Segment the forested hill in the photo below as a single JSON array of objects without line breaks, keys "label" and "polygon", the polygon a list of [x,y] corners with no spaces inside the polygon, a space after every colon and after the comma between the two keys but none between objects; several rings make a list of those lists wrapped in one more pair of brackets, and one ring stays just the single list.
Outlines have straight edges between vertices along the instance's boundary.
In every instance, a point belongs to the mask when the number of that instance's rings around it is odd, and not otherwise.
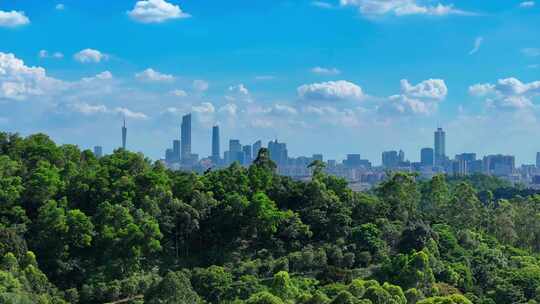
[{"label": "forested hill", "polygon": [[[171,171],[141,155],[122,150],[98,159],[89,151],[81,151],[74,145],[58,146],[46,136],[39,134],[25,138],[0,132],[0,303],[179,303],[292,304],[359,303],[363,304],[452,303],[510,304],[540,302],[540,196],[506,195],[507,199],[499,199],[492,189],[477,189],[462,180],[446,181],[442,175],[421,183],[410,175],[397,173],[370,193],[355,193],[348,189],[346,181],[325,174],[321,163],[313,163],[314,177],[311,182],[299,182],[275,174],[275,167],[264,149],[249,169],[234,165],[224,170],[207,172],[203,175]],[[479,188],[483,184],[468,180]]]}]

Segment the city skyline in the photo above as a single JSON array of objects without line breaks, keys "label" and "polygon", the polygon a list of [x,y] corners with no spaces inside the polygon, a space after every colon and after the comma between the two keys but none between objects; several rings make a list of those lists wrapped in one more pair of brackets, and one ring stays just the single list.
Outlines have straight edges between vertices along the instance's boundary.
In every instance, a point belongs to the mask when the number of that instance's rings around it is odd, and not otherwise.
[{"label": "city skyline", "polygon": [[100,144],[108,154],[118,145],[119,122],[125,115],[129,126],[127,147],[142,151],[154,160],[160,158],[179,132],[179,122],[186,113],[192,113],[192,152],[206,155],[211,149],[211,127],[219,124],[221,140],[236,138],[249,144],[261,138],[266,142],[275,139],[289,143],[288,154],[294,156],[322,153],[329,159],[343,159],[348,153],[358,153],[374,162],[379,162],[382,151],[402,150],[414,161],[419,160],[419,149],[432,146],[433,129],[440,125],[447,131],[446,152],[449,157],[472,150],[479,155],[514,154],[518,163],[535,163],[536,152],[540,150],[540,106],[540,4],[521,5],[524,1],[409,0],[405,1],[372,0],[338,1],[286,0],[246,2],[235,0],[225,2],[179,0],[45,1],[5,1],[0,3],[0,113],[0,130],[28,135],[39,132],[49,134],[56,142],[75,144],[88,149]]}]

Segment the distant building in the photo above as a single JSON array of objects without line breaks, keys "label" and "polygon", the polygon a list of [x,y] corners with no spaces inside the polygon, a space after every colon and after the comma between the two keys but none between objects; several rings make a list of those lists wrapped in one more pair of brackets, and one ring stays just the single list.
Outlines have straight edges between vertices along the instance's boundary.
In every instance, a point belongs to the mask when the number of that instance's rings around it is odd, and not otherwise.
[{"label": "distant building", "polygon": [[252,163],[252,146],[250,145],[244,145],[242,148],[242,149],[244,156],[244,165],[248,165]]},{"label": "distant building", "polygon": [[421,164],[422,166],[431,167],[434,165],[434,149],[432,148],[425,148],[421,149]]},{"label": "distant building", "polygon": [[212,129],[212,153],[211,158],[213,163],[215,164],[219,164],[220,160],[220,154],[221,156],[220,149],[220,131],[219,126],[215,125]]},{"label": "distant building", "polygon": [[445,133],[442,128],[438,128],[436,132],[435,130],[434,137],[434,157],[435,165],[437,166],[441,166],[445,163],[446,159],[446,141],[445,143],[446,138]]},{"label": "distant building", "polygon": [[398,154],[399,162],[401,163],[405,162],[405,155],[404,151],[400,150]]},{"label": "distant building", "polygon": [[252,159],[255,160],[258,156],[259,151],[262,147],[262,142],[261,140],[257,140],[252,146]]},{"label": "distant building", "polygon": [[184,163],[190,163],[192,158],[191,151],[191,114],[187,114],[182,117],[181,130],[181,161]]},{"label": "distant building", "polygon": [[476,157],[476,153],[463,153],[455,156],[455,159],[467,162],[471,162],[476,161],[477,155]]},{"label": "distant building", "polygon": [[122,128],[122,149],[126,150],[127,136],[127,130],[125,118],[124,117],[124,122]]},{"label": "distant building", "polygon": [[240,162],[238,163],[243,164],[245,159],[244,154],[242,150],[242,146],[239,140],[233,139],[232,138],[229,142],[229,147],[227,163],[231,164],[235,162]]},{"label": "distant building", "polygon": [[536,157],[536,165],[537,169],[540,169],[540,152],[537,152]]},{"label": "distant building", "polygon": [[395,168],[399,166],[400,160],[399,155],[397,151],[386,151],[382,153],[382,163],[383,167],[388,168]]},{"label": "distant building", "polygon": [[181,158],[181,141],[179,140],[173,140],[173,155],[172,160],[175,162],[180,162]]},{"label": "distant building", "polygon": [[288,153],[287,148],[285,143],[280,143],[276,140],[274,141],[270,141],[268,145],[268,149],[270,156],[271,159],[279,166],[283,166],[287,164],[288,160]]},{"label": "distant building", "polygon": [[485,173],[488,174],[498,176],[505,176],[513,174],[515,169],[515,157],[508,155],[489,155],[484,157],[483,161],[483,165]]},{"label": "distant building", "polygon": [[324,161],[323,156],[322,154],[313,154],[312,157],[312,161],[316,161],[317,160],[322,162]]},{"label": "distant building", "polygon": [[94,149],[94,153],[97,158],[99,158],[103,157],[103,150],[102,146],[95,146]]}]

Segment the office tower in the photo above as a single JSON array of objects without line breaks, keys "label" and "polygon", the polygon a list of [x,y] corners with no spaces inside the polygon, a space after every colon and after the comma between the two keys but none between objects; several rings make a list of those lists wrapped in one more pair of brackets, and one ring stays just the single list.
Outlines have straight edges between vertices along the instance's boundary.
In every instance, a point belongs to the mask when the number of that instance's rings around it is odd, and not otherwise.
[{"label": "office tower", "polygon": [[189,162],[191,158],[191,114],[187,114],[182,117],[181,130],[181,158],[182,162]]},{"label": "office tower", "polygon": [[287,165],[288,159],[288,153],[287,148],[285,143],[280,143],[276,140],[274,141],[270,141],[268,145],[268,149],[270,156],[271,160],[273,160],[278,166],[282,166]]},{"label": "office tower", "polygon": [[95,146],[94,149],[94,153],[97,158],[101,158],[103,155],[103,148],[100,146]]},{"label": "office tower", "polygon": [[212,153],[211,157],[212,161],[214,164],[218,164],[220,159],[220,133],[219,126],[215,125],[217,126],[213,126],[212,131]]},{"label": "office tower", "polygon": [[252,153],[252,158],[253,160],[257,159],[259,151],[262,147],[262,143],[260,139],[253,144]]},{"label": "office tower", "polygon": [[172,158],[175,162],[179,162],[181,158],[181,141],[179,140],[173,140],[173,147],[172,154]]},{"label": "office tower", "polygon": [[423,166],[432,167],[434,164],[434,152],[433,148],[425,148],[421,149],[421,165]]},{"label": "office tower", "polygon": [[343,165],[346,167],[351,168],[360,167],[361,165],[361,155],[359,154],[348,154],[343,162]]},{"label": "office tower", "polygon": [[446,159],[445,140],[445,133],[442,128],[438,128],[436,132],[434,134],[434,155],[435,165],[438,166],[442,166],[444,163]]},{"label": "office tower", "polygon": [[540,152],[537,152],[536,157],[536,168],[539,169],[540,169]]},{"label": "office tower", "polygon": [[463,153],[455,156],[456,161],[457,160],[460,160],[468,162],[471,162],[476,161],[476,153]]},{"label": "office tower", "polygon": [[175,156],[173,150],[174,149],[167,148],[165,154],[165,159],[166,163],[170,164],[174,162],[175,160]]},{"label": "office tower", "polygon": [[399,155],[397,151],[386,151],[382,153],[382,163],[383,167],[388,168],[393,168],[398,167],[400,161],[399,160]]},{"label": "office tower", "polygon": [[318,160],[319,161],[323,162],[323,155],[321,154],[313,154],[312,159],[314,161]]},{"label": "office tower", "polygon": [[464,176],[468,174],[469,174],[468,167],[469,161],[468,161],[464,159],[457,159],[456,157],[456,160],[452,161],[452,170],[454,175],[459,176]]},{"label": "office tower", "polygon": [[122,127],[122,147],[125,151],[126,148],[127,136],[127,130],[125,118],[124,119],[124,123]]},{"label": "office tower", "polygon": [[244,156],[244,165],[248,165],[252,163],[252,146],[250,145],[244,145],[242,149]]},{"label": "office tower", "polygon": [[239,140],[234,139],[230,139],[232,140],[229,140],[229,147],[228,156],[227,160],[229,164],[233,163],[234,162],[238,162],[241,164],[245,163],[244,162],[244,153],[242,150],[242,146]]},{"label": "office tower", "polygon": [[509,175],[513,173],[515,169],[515,157],[510,155],[488,155],[483,158],[483,164],[484,170],[486,174],[492,174],[498,176],[504,176]]},{"label": "office tower", "polygon": [[405,162],[405,155],[404,151],[400,150],[398,154],[399,162]]}]

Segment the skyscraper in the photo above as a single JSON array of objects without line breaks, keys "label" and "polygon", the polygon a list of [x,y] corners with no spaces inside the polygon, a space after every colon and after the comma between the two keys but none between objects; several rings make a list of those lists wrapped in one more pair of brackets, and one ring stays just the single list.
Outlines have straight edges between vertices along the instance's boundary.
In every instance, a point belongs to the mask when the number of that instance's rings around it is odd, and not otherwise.
[{"label": "skyscraper", "polygon": [[422,166],[431,167],[434,165],[434,152],[433,148],[423,148],[421,151],[421,164]]},{"label": "skyscraper", "polygon": [[181,158],[182,162],[188,162],[191,158],[191,114],[187,114],[182,117],[181,132]]},{"label": "skyscraper", "polygon": [[445,133],[442,128],[438,128],[436,132],[435,130],[434,137],[434,154],[435,166],[439,166],[443,165],[446,158],[445,141]]},{"label": "skyscraper", "polygon": [[288,151],[286,145],[286,143],[280,143],[276,140],[274,141],[270,141],[268,144],[268,149],[271,160],[273,160],[278,166],[282,166],[287,164],[288,160]]},{"label": "skyscraper", "polygon": [[261,140],[259,140],[255,142],[252,147],[252,159],[255,160],[257,159],[259,151],[262,147],[262,143]]},{"label": "skyscraper", "polygon": [[181,160],[181,141],[179,140],[173,140],[173,146],[172,157],[173,161],[178,162]]},{"label": "skyscraper", "polygon": [[94,153],[97,158],[101,158],[103,155],[103,148],[100,146],[95,146],[94,149]]},{"label": "skyscraper", "polygon": [[228,160],[228,163],[238,162],[241,164],[245,163],[244,162],[244,153],[242,150],[242,146],[239,140],[233,139],[232,138],[229,142]]},{"label": "skyscraper", "polygon": [[244,145],[242,148],[244,155],[244,165],[248,165],[251,164],[252,160],[252,146],[250,145]]},{"label": "skyscraper", "polygon": [[388,168],[393,168],[398,167],[399,163],[399,155],[397,151],[386,151],[382,153],[382,163],[383,167]]},{"label": "skyscraper", "polygon": [[220,134],[219,125],[218,127],[217,125],[213,127],[212,132],[212,162],[215,164],[219,163],[220,157]]},{"label": "skyscraper", "polygon": [[122,128],[122,147],[125,151],[126,148],[127,136],[127,130],[125,118],[124,117],[124,122]]}]

